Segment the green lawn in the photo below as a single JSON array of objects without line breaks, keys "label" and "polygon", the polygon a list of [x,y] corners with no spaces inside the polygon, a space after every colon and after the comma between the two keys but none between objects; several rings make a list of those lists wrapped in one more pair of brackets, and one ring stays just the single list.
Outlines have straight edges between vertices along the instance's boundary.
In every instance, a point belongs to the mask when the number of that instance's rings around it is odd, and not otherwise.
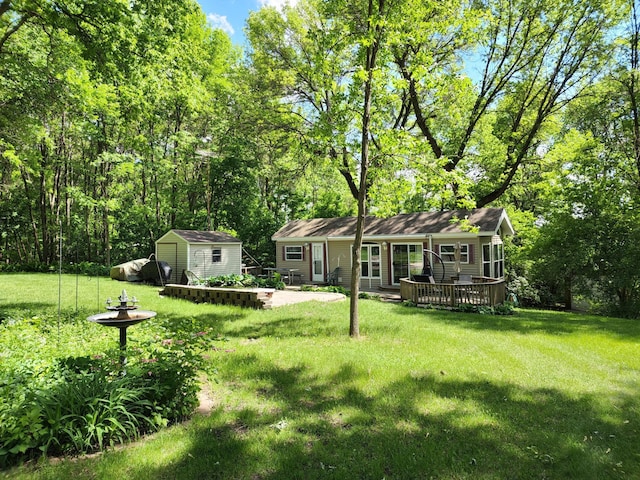
[{"label": "green lawn", "polygon": [[[158,297],[158,288],[126,284],[127,292],[140,298],[140,308],[158,311],[158,320],[180,321],[196,331],[209,327],[222,336],[209,353],[203,386],[214,403],[210,413],[196,415],[190,422],[169,428],[131,445],[88,458],[45,461],[1,473],[8,478],[185,479],[562,479],[640,478],[640,322],[557,312],[518,310],[514,316],[491,316],[427,310],[368,300],[361,300],[361,340],[348,338],[348,302],[322,304],[313,302],[265,311],[191,304],[185,301]],[[0,317],[5,327],[0,329],[0,362],[14,363],[22,358],[91,353],[117,342],[117,331],[84,322],[86,315],[104,310],[103,298],[119,296],[123,283],[64,275],[61,287],[62,320],[58,322],[58,277],[54,275],[0,275]],[[153,320],[128,329],[131,343],[156,334]],[[35,318],[31,332],[11,329],[11,318]]]}]

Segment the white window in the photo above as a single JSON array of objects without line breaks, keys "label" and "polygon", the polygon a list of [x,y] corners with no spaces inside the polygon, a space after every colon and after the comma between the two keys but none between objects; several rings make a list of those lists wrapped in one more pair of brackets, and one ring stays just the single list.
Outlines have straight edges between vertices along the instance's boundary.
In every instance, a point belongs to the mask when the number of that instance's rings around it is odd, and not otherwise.
[{"label": "white window", "polygon": [[[440,255],[445,263],[455,263],[456,261],[455,257],[456,249],[456,244],[440,244]],[[469,244],[460,244],[460,263],[465,264],[469,263]]]},{"label": "white window", "polygon": [[374,244],[363,245],[361,251],[361,278],[372,278],[379,279],[381,276],[380,261],[381,263],[380,249],[380,245]]},{"label": "white window", "polygon": [[284,259],[287,261],[303,261],[303,246],[285,246],[285,252]]},{"label": "white window", "polygon": [[220,248],[213,248],[212,251],[212,263],[220,263],[222,260],[222,249]]},{"label": "white window", "polygon": [[493,259],[494,267],[493,271],[495,278],[502,278],[504,275],[504,257],[503,244],[494,244],[493,247],[494,252],[493,253]]},{"label": "white window", "polygon": [[482,261],[483,263],[483,275],[492,278],[500,278],[504,277],[504,251],[503,244],[499,243],[495,243],[493,244],[484,244],[482,249],[483,255]]},{"label": "white window", "polygon": [[492,278],[492,272],[491,249],[491,244],[484,244],[482,247],[482,252],[483,274],[484,277]]}]

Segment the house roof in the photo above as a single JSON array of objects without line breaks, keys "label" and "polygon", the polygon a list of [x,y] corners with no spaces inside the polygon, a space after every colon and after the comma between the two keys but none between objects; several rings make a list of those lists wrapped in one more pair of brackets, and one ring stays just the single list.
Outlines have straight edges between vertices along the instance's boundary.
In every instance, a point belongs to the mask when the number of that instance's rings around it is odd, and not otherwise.
[{"label": "house roof", "polygon": [[206,231],[184,230],[170,230],[174,233],[182,238],[189,243],[204,243],[208,244],[215,243],[240,243],[242,241],[227,233],[216,231]]},{"label": "house roof", "polygon": [[[479,234],[497,234],[502,224],[505,223],[507,233],[514,234],[513,229],[504,209],[500,208],[481,208],[470,210],[460,210],[401,214],[387,218],[380,218],[368,216],[365,223],[365,236],[422,236],[438,234],[447,234],[468,233],[455,219],[466,219],[470,225],[479,229]],[[289,238],[306,238],[311,237],[322,238],[355,237],[356,217],[342,217],[340,218],[320,218],[305,220],[295,220],[285,225],[272,236],[273,240]]]}]

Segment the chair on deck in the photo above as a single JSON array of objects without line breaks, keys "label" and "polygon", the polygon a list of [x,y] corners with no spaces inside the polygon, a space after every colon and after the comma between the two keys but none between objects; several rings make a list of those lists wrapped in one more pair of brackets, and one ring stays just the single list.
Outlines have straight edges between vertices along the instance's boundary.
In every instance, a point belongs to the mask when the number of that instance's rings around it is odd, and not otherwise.
[{"label": "chair on deck", "polygon": [[460,295],[460,300],[469,303],[473,303],[473,299],[477,293],[472,287],[468,287],[469,285],[473,285],[472,275],[466,274],[459,274],[458,279],[454,280],[454,284],[460,286],[457,293]]},{"label": "chair on deck", "polygon": [[338,282],[340,267],[336,267],[328,276],[328,281],[329,285],[337,286]]}]

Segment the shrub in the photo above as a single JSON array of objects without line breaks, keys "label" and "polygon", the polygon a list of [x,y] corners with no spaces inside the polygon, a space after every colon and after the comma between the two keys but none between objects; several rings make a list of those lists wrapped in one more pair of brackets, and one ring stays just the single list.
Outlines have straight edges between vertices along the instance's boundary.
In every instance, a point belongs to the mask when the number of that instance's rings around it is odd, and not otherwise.
[{"label": "shrub", "polygon": [[509,295],[516,299],[525,306],[540,306],[542,301],[540,290],[531,285],[527,278],[521,276],[512,278],[508,281],[507,288]]},{"label": "shrub", "polygon": [[194,334],[176,335],[145,342],[129,350],[125,372],[119,361],[119,349],[100,356],[70,357],[58,360],[48,367],[33,363],[26,363],[8,372],[0,372],[0,466],[10,465],[23,458],[43,454],[76,454],[90,452],[137,438],[143,434],[189,417],[198,403],[198,373],[201,363],[201,351],[210,339],[207,331]]},{"label": "shrub", "polygon": [[[308,285],[301,286],[301,291],[310,291],[323,292],[340,293],[346,296],[350,296],[350,291],[345,288],[341,286],[336,286],[330,285],[326,286]],[[365,298],[361,296],[360,298]]]},{"label": "shrub", "polygon": [[281,280],[281,276],[276,272],[272,278],[258,278],[249,274],[232,274],[216,276],[207,278],[203,283],[207,286],[212,287],[242,287],[251,288],[255,287],[266,288],[274,288],[280,290],[285,289],[285,284]]},{"label": "shrub", "polygon": [[514,307],[513,303],[509,302],[505,302],[494,306],[479,305],[467,304],[460,304],[455,310],[460,312],[467,313],[475,313],[487,315],[510,315],[514,313]]},{"label": "shrub", "polygon": [[[58,273],[60,268],[59,264],[48,264],[37,262],[22,263],[0,264],[0,271],[8,273],[19,273],[23,272],[32,273]],[[78,274],[86,276],[103,276],[108,277],[110,272],[109,267],[98,263],[84,261],[74,264],[68,263],[62,264],[62,272],[70,274]]]},{"label": "shrub", "polygon": [[110,273],[110,268],[102,264],[91,262],[83,261],[76,264],[63,265],[63,272],[66,273],[73,274],[78,273],[82,275],[89,276],[101,276],[108,277]]},{"label": "shrub", "polygon": [[255,285],[256,281],[255,277],[251,275],[243,274],[229,274],[223,275],[210,277],[206,279],[205,284],[211,287],[250,287]]}]

